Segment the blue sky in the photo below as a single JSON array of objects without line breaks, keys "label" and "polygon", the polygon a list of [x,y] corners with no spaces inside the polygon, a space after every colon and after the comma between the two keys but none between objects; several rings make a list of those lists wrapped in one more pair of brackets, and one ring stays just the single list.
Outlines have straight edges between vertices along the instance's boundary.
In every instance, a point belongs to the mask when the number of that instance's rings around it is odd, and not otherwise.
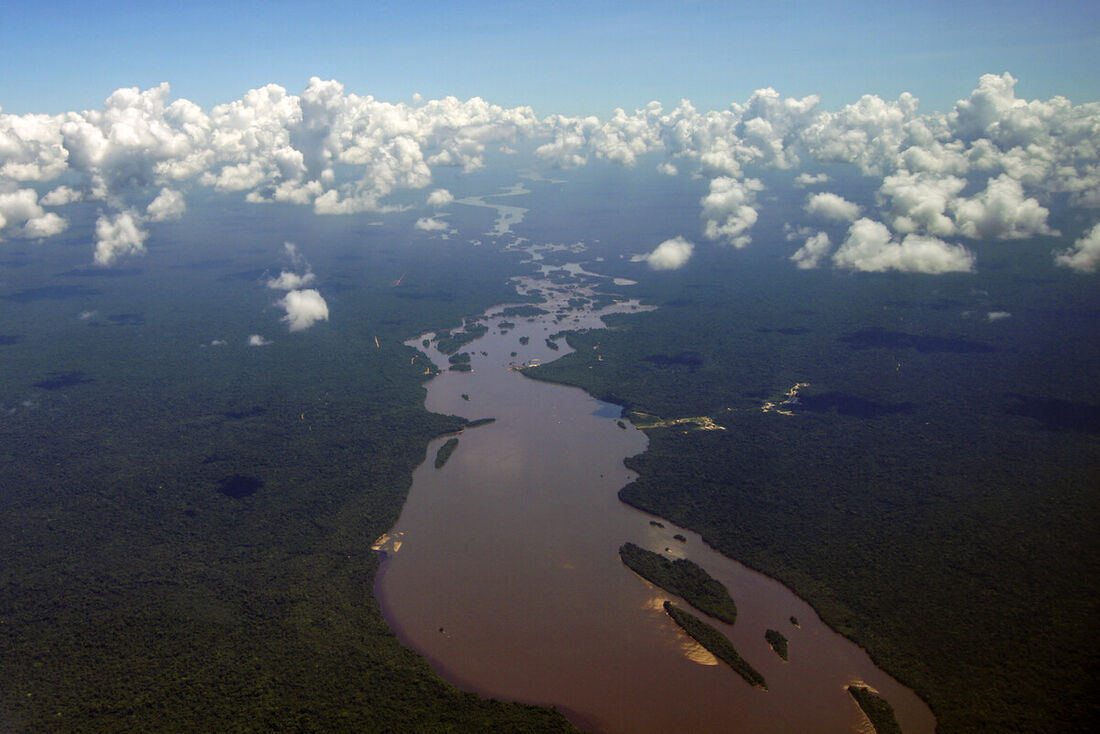
[{"label": "blue sky", "polygon": [[787,97],[821,93],[824,107],[835,109],[869,92],[891,99],[906,90],[919,96],[924,111],[945,110],[974,87],[980,74],[1009,71],[1019,79],[1018,96],[1045,99],[1061,93],[1076,103],[1100,100],[1100,4],[1093,2],[924,2],[914,3],[704,2],[229,2],[146,3],[140,2],[38,3],[10,0],[0,5],[0,105],[6,113],[50,112],[98,107],[114,88],[170,82],[174,96],[189,98],[204,107],[238,98],[248,89],[274,82],[297,94],[313,75],[338,79],[352,92],[398,102],[418,93],[428,97],[477,95],[503,106],[532,105],[538,114],[607,114],[617,106],[632,110],[655,98],[670,106],[686,96],[699,108],[713,109],[746,99],[752,90],[769,85]]}]

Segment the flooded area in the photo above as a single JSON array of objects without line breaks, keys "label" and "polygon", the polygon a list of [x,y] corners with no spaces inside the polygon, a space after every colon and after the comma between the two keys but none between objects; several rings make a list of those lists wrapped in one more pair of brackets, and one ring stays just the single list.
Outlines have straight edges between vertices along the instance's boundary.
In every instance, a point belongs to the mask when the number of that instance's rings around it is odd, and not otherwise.
[{"label": "flooded area", "polygon": [[[386,555],[374,590],[391,625],[403,641],[424,655],[445,679],[486,696],[556,706],[582,728],[603,732],[858,732],[872,729],[845,687],[855,682],[870,686],[891,703],[906,734],[933,733],[936,723],[928,707],[913,694],[874,666],[864,651],[824,626],[812,609],[779,583],[713,551],[695,534],[620,503],[616,492],[633,478],[622,459],[646,450],[646,435],[620,417],[619,407],[595,400],[581,390],[526,378],[516,366],[554,359],[570,351],[561,337],[550,347],[547,338],[565,329],[603,328],[597,314],[576,308],[577,297],[592,298],[591,277],[564,277],[571,269],[545,279],[517,281],[520,293],[536,289],[548,299],[543,316],[508,315],[500,305],[480,320],[490,332],[460,349],[470,353],[470,372],[448,371],[448,358],[432,346],[425,350],[443,372],[428,382],[428,410],[496,421],[461,432],[455,451],[439,469],[433,461],[446,436],[430,444],[398,523],[375,547]],[[635,575],[619,561],[618,548],[627,541],[668,556],[690,558],[727,586],[739,609],[735,626],[708,619],[767,680],[768,690],[754,688],[690,639],[661,608],[665,599],[690,610],[690,606]],[[779,630],[789,641],[789,662],[782,661],[764,639],[767,629]],[[620,301],[601,313],[637,309],[637,304]]]}]

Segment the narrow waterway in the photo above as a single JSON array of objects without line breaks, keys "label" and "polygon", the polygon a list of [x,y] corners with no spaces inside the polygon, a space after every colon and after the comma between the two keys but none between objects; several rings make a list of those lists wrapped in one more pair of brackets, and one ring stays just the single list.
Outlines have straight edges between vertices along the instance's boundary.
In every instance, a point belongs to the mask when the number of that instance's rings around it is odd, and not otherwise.
[{"label": "narrow waterway", "polygon": [[[869,685],[891,703],[906,734],[933,733],[936,721],[923,701],[874,666],[865,652],[824,625],[811,608],[782,585],[709,549],[697,535],[619,503],[616,491],[633,478],[622,459],[645,450],[644,433],[619,419],[618,407],[599,402],[578,389],[528,379],[512,367],[535,360],[548,361],[569,351],[563,339],[556,351],[545,340],[562,329],[602,328],[598,315],[588,311],[556,315],[571,297],[592,294],[585,285],[552,284],[546,279],[519,281],[520,292],[536,289],[551,301],[541,306],[551,313],[531,318],[501,315],[502,306],[487,311],[488,334],[463,348],[471,354],[471,372],[447,371],[447,358],[431,346],[426,352],[444,372],[428,382],[428,410],[496,421],[461,433],[457,449],[440,469],[433,462],[444,437],[430,444],[397,525],[375,546],[386,553],[374,590],[393,629],[447,680],[481,695],[557,706],[582,728],[603,732],[857,732],[871,729],[845,687],[854,682]],[[661,609],[666,599],[691,607],[635,575],[620,562],[617,549],[627,540],[665,555],[690,558],[727,586],[740,612],[733,627],[711,620],[767,680],[767,691],[752,687],[688,638]],[[780,630],[789,640],[789,662],[781,661],[764,640],[766,629]],[[608,311],[635,309],[637,304],[619,303]]]}]

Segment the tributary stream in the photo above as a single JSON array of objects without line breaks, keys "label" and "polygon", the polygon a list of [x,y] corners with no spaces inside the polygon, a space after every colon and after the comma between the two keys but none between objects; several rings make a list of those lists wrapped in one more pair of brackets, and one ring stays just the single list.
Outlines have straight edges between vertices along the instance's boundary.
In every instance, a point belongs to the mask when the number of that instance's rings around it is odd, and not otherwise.
[{"label": "tributary stream", "polygon": [[[427,383],[429,411],[496,421],[460,433],[457,449],[440,469],[433,461],[446,436],[431,443],[396,526],[375,546],[386,554],[374,591],[399,638],[427,658],[439,674],[460,687],[490,697],[556,706],[582,728],[603,732],[871,732],[871,727],[846,688],[851,683],[867,684],[892,704],[905,734],[932,734],[936,725],[931,711],[914,693],[874,666],[865,651],[824,625],[810,606],[780,584],[710,549],[698,535],[620,503],[616,492],[633,478],[622,459],[646,450],[647,437],[628,423],[618,425],[619,410],[575,388],[529,379],[511,367],[536,360],[549,361],[569,351],[562,338],[560,351],[547,347],[546,337],[563,329],[604,327],[595,313],[575,311],[555,322],[568,297],[592,294],[585,286],[521,280],[518,290],[539,289],[551,314],[530,318],[500,315],[502,306],[487,311],[489,333],[463,348],[471,354],[472,372],[447,371],[447,358],[433,346],[425,350],[443,371]],[[618,548],[627,541],[671,557],[689,557],[726,585],[739,610],[733,627],[709,619],[767,681],[768,690],[753,687],[691,640],[661,608],[666,599],[692,611],[690,606],[637,576],[619,561]],[[765,642],[765,630],[776,629],[789,639],[789,662],[784,662]],[[602,313],[636,307],[620,303]]]}]

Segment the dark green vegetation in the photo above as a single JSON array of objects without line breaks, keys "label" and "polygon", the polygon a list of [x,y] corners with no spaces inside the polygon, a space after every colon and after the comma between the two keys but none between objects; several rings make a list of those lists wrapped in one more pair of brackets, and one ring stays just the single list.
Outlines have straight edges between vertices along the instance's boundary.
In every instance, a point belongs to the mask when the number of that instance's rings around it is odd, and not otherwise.
[{"label": "dark green vegetation", "polygon": [[889,703],[874,693],[868,687],[853,685],[847,689],[869,720],[877,734],[901,734],[902,731],[896,720],[893,709]]},{"label": "dark green vegetation", "polygon": [[783,634],[776,630],[768,629],[765,633],[765,639],[773,650],[784,660],[788,660],[788,640]]},{"label": "dark green vegetation", "polygon": [[448,360],[449,364],[448,369],[452,371],[467,372],[472,371],[471,360],[471,355],[467,352],[460,353],[451,355]]},{"label": "dark green vegetation", "polygon": [[[380,559],[369,547],[398,518],[415,466],[424,460],[429,439],[464,427],[460,418],[430,414],[423,408],[426,359],[400,343],[411,335],[460,324],[462,316],[516,298],[506,283],[516,263],[472,249],[421,250],[404,237],[409,225],[392,234],[359,218],[310,218],[280,207],[212,207],[154,232],[139,276],[114,278],[112,269],[90,268],[86,288],[56,292],[57,276],[89,261],[94,205],[68,243],[34,245],[35,263],[14,271],[0,264],[0,333],[25,335],[4,345],[0,376],[0,656],[0,732],[555,732],[572,730],[562,716],[546,709],[489,701],[448,686],[394,637],[370,592]],[[332,321],[289,335],[259,277],[283,264],[282,243],[289,238],[309,257],[331,311]],[[83,311],[144,314],[144,325],[92,329],[76,317]],[[247,486],[233,475],[263,481],[237,499],[222,492]],[[244,343],[255,332],[273,343],[253,349]],[[203,257],[222,259],[196,269]]]},{"label": "dark green vegetation", "polygon": [[518,339],[521,345],[526,345],[529,343],[530,339],[528,336],[522,336]]},{"label": "dark green vegetation", "polygon": [[489,327],[483,324],[470,324],[468,323],[464,329],[456,333],[452,333],[448,331],[444,331],[440,333],[437,343],[437,348],[444,354],[452,354],[471,342],[482,336],[488,332]]},{"label": "dark green vegetation", "polygon": [[[648,430],[649,450],[627,462],[641,476],[619,494],[624,501],[699,532],[718,550],[779,579],[813,604],[828,624],[868,649],[877,663],[928,700],[943,732],[1058,732],[1090,729],[1097,719],[1100,599],[1100,498],[1095,480],[1100,474],[1100,381],[1100,340],[1094,338],[1100,295],[1094,280],[1052,269],[1048,253],[1068,240],[977,244],[982,269],[977,274],[941,276],[851,274],[825,270],[792,273],[771,242],[731,263],[726,253],[702,253],[680,272],[627,274],[640,282],[628,292],[660,305],[656,312],[610,317],[608,330],[568,335],[575,352],[524,374],[583,387],[601,399],[665,418],[709,415],[725,431]],[[808,382],[790,416],[760,412],[761,404],[798,383]],[[991,323],[985,313],[1010,309],[1014,316]]]},{"label": "dark green vegetation", "polygon": [[547,347],[555,351],[559,349],[559,345],[555,342],[548,338],[545,341]]},{"label": "dark green vegetation", "polygon": [[670,560],[659,554],[642,548],[632,543],[626,543],[618,550],[623,563],[636,573],[661,588],[682,598],[698,610],[731,625],[735,622],[737,613],[735,604],[724,585],[711,577],[704,569],[688,559]]},{"label": "dark green vegetation", "polygon": [[490,418],[485,418],[477,419],[469,421],[465,424],[464,428],[472,428],[493,423],[497,419],[489,417]]},{"label": "dark green vegetation", "polygon": [[741,657],[730,640],[715,628],[686,611],[679,608],[667,600],[663,607],[669,615],[685,632],[716,657],[726,663],[747,682],[754,686],[767,689],[764,677]]},{"label": "dark green vegetation", "polygon": [[438,450],[434,461],[434,465],[436,469],[442,468],[450,457],[457,447],[459,442],[459,438],[449,438]]},{"label": "dark green vegetation", "polygon": [[504,317],[532,318],[541,315],[549,314],[549,311],[533,305],[522,305],[520,306],[510,306],[503,309],[498,315]]}]

